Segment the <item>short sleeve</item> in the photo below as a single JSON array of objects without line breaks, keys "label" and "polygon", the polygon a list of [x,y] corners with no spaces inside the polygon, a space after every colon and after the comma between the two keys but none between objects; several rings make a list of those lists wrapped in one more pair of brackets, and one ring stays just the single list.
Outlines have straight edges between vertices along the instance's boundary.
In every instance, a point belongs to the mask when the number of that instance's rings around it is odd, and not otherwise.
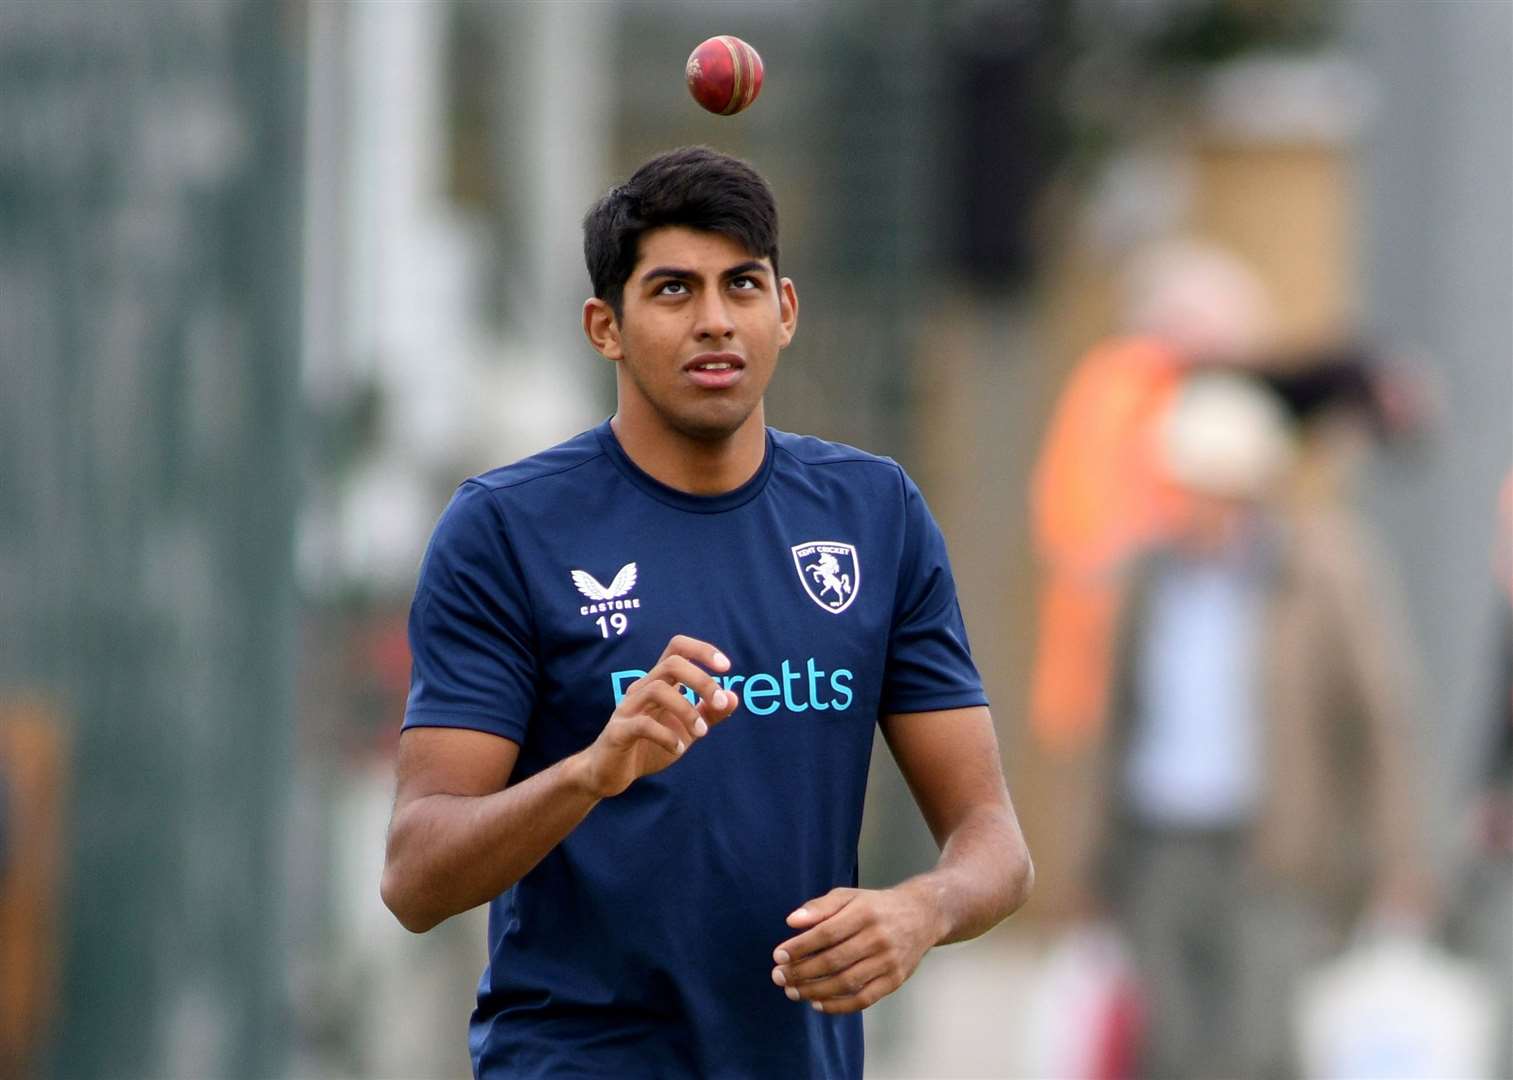
[{"label": "short sleeve", "polygon": [[534,704],[537,669],[532,616],[521,570],[508,543],[503,520],[489,490],[470,480],[457,490],[437,525],[424,556],[408,623],[413,673],[403,726],[436,726],[472,728],[522,742]]},{"label": "short sleeve", "polygon": [[941,710],[987,705],[979,674],[972,658],[943,535],[913,481],[901,473],[903,489],[903,541],[882,698],[882,714]]}]

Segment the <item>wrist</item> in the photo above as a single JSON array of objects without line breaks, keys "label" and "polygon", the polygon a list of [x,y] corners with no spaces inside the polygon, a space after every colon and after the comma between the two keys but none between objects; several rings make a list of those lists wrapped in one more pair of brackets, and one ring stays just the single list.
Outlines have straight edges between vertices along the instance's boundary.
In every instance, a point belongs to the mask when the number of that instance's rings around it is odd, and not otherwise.
[{"label": "wrist", "polygon": [[927,873],[912,878],[897,886],[898,891],[909,898],[919,914],[921,931],[929,948],[946,941],[951,935],[953,926],[947,910],[945,885]]},{"label": "wrist", "polygon": [[591,757],[591,749],[585,749],[562,760],[563,778],[570,790],[594,804],[608,797],[609,793],[603,790]]}]

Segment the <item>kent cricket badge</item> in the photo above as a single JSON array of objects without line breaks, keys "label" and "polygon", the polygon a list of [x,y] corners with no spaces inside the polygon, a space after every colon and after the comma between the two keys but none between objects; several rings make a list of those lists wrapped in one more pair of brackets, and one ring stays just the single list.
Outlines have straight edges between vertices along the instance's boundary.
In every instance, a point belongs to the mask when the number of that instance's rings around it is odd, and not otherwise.
[{"label": "kent cricket badge", "polygon": [[859,591],[860,581],[860,562],[855,546],[848,543],[833,541],[810,541],[791,547],[798,576],[807,594],[816,604],[829,613],[838,614],[850,606]]}]

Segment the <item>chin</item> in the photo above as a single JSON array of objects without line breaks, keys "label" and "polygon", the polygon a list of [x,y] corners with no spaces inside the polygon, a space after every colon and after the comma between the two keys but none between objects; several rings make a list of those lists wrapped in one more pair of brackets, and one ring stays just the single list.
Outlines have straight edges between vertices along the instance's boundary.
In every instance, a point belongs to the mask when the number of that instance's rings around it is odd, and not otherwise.
[{"label": "chin", "polygon": [[711,409],[666,417],[671,426],[688,439],[703,442],[718,442],[728,439],[737,433],[749,420],[755,409],[754,405]]}]

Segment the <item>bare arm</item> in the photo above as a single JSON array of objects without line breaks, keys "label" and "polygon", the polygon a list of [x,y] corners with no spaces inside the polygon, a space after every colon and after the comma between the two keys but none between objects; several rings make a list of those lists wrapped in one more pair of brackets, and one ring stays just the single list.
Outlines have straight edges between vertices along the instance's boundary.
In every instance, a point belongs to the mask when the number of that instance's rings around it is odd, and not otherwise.
[{"label": "bare arm", "polygon": [[[730,663],[713,645],[676,636],[651,671],[631,686],[594,744],[518,784],[508,785],[520,750],[514,742],[483,732],[444,728],[409,728],[400,739],[395,807],[390,825],[381,891],[385,903],[407,929],[422,933],[451,916],[488,901],[518,881],[573,830],[601,800],[621,793],[637,778],[670,766],[715,724],[729,716],[738,703],[734,694],[720,689],[701,664],[723,672]],[[677,687],[681,682],[701,697],[698,706],[689,703]]]},{"label": "bare arm", "polygon": [[776,947],[773,979],[792,1000],[807,1000],[819,1011],[838,1013],[864,1009],[904,983],[929,947],[979,936],[1023,905],[1033,885],[1033,868],[1002,774],[991,716],[985,707],[888,716],[882,723],[884,735],[942,852],[935,867],[888,890],[838,888],[808,902],[788,917],[789,925],[800,932]]},{"label": "bare arm", "polygon": [[907,714],[885,718],[882,730],[942,854],[934,869],[903,884],[925,894],[943,918],[944,930],[936,945],[966,940],[986,932],[1024,904],[1033,886],[1033,865],[1007,789],[991,715],[985,707],[936,713]]},{"label": "bare arm", "polygon": [[599,800],[586,783],[581,757],[569,758],[513,787],[506,786],[519,752],[516,743],[480,731],[421,727],[406,730],[400,738],[395,805],[389,831],[381,891],[385,903],[407,929],[420,933],[499,894],[525,874],[581,821]]}]

